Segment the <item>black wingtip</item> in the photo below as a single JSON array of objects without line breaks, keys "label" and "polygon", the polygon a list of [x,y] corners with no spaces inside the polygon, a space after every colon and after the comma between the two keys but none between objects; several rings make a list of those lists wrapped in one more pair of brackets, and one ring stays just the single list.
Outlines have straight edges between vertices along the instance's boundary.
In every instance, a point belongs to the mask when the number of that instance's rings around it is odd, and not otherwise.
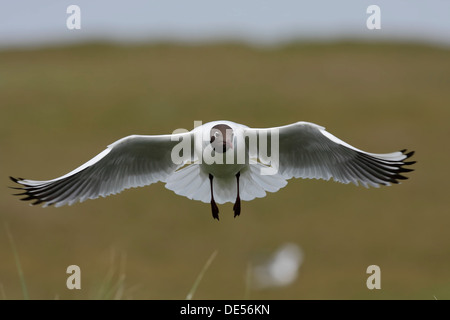
[{"label": "black wingtip", "polygon": [[[25,179],[18,178],[15,178],[11,176],[9,176],[10,180],[14,182],[15,183],[20,184],[19,180],[20,181]],[[9,186],[8,188],[18,190],[24,190],[24,187],[23,186],[19,187],[13,187]]]},{"label": "black wingtip", "polygon": [[21,177],[15,178],[11,176],[9,176],[9,179],[14,182],[20,184],[22,183],[20,181],[26,180],[23,178],[19,178]]},{"label": "black wingtip", "polygon": [[37,199],[31,195],[29,195],[26,197],[19,200],[24,201],[32,200]]},{"label": "black wingtip", "polygon": [[27,195],[28,194],[25,190],[25,192],[12,194],[12,195],[17,196]]},{"label": "black wingtip", "polygon": [[11,176],[9,176],[10,180],[11,180],[16,183],[18,183],[19,179],[17,178],[15,178]]},{"label": "black wingtip", "polygon": [[[407,149],[404,149],[399,152],[402,152],[406,157],[402,160],[403,164],[404,165],[412,165],[416,163],[418,161],[403,161],[410,158],[415,154],[415,151],[411,151],[407,152]],[[412,170],[411,168],[410,170]]]},{"label": "black wingtip", "polygon": [[44,202],[44,201],[40,199],[36,199],[36,201],[32,203],[33,207],[35,205],[38,205]]},{"label": "black wingtip", "polygon": [[[406,156],[403,160],[401,165],[399,166],[398,171],[398,172],[393,178],[396,180],[405,180],[409,179],[409,178],[398,173],[405,173],[406,173],[414,171],[414,169],[408,168],[403,167],[405,166],[409,166],[414,164],[418,161],[403,161],[413,156],[415,153],[415,151],[411,151],[407,152],[407,149],[404,149],[400,151]],[[395,182],[398,183],[398,181]]]},{"label": "black wingtip", "polygon": [[21,183],[19,182],[24,180],[26,179],[21,178],[17,178],[10,176],[9,177],[12,182],[19,184],[23,187],[8,187],[11,189],[20,190],[25,192],[12,194],[12,195],[17,196],[25,196],[25,197],[18,200],[24,201],[35,200],[37,200],[30,204],[33,205],[35,205],[43,202],[42,200],[38,199],[33,195],[29,193],[28,188]]},{"label": "black wingtip", "polygon": [[411,151],[407,153],[405,153],[407,159],[408,158],[409,158],[415,154],[415,151]]}]

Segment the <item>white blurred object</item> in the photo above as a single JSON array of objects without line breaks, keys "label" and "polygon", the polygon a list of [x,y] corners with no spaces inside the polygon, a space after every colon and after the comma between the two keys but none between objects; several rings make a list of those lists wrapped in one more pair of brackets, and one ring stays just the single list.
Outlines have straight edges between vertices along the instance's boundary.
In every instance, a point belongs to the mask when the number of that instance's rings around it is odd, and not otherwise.
[{"label": "white blurred object", "polygon": [[264,263],[254,266],[252,274],[253,281],[252,282],[254,288],[259,289],[270,287],[275,287],[286,286],[294,282],[298,275],[299,268],[303,261],[303,252],[298,245],[291,243],[286,243],[279,248],[272,256],[269,260]]}]

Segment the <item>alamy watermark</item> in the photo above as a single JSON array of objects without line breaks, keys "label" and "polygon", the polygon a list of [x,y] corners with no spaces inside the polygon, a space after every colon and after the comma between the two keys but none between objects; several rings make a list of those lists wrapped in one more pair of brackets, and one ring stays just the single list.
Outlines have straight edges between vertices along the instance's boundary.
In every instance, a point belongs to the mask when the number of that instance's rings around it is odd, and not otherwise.
[{"label": "alamy watermark", "polygon": [[[66,13],[71,15],[69,15],[66,20],[66,25],[67,29],[72,30],[81,30],[81,10],[78,5],[72,4],[67,7]],[[367,29],[372,30],[377,30],[381,29],[381,8],[377,5],[369,5],[366,10],[366,13],[371,15],[366,19],[366,25]]]},{"label": "alamy watermark", "polygon": [[[189,131],[185,129],[176,129],[173,133],[171,139],[178,142],[173,148],[171,154],[172,162],[177,165],[183,165],[187,160],[194,159],[197,164],[213,165],[217,164],[232,165],[241,165],[261,163],[261,175],[273,175],[278,173],[279,165],[279,130],[276,128],[255,130],[253,129],[246,130],[242,128],[226,129],[225,138],[221,132],[217,130],[213,132],[209,126],[202,126],[202,121],[194,121],[194,131]],[[224,150],[219,150],[213,145],[213,141],[223,141]]]},{"label": "alamy watermark", "polygon": [[77,289],[81,289],[81,270],[79,266],[77,265],[71,265],[67,267],[66,272],[66,273],[71,275],[66,279],[66,285],[69,290]]},{"label": "alamy watermark", "polygon": [[77,5],[69,5],[66,10],[66,13],[71,15],[67,17],[66,21],[66,25],[69,30],[77,30],[81,29],[81,10],[79,6]]},{"label": "alamy watermark", "polygon": [[368,14],[372,14],[367,18],[366,22],[366,25],[369,30],[380,29],[381,29],[381,10],[379,6],[377,5],[370,5],[369,7],[368,5],[366,12]]},{"label": "alamy watermark", "polygon": [[367,279],[366,284],[367,288],[371,290],[376,289],[381,289],[381,270],[379,266],[377,265],[370,265],[369,267],[368,265],[366,272],[367,274],[371,274]]}]

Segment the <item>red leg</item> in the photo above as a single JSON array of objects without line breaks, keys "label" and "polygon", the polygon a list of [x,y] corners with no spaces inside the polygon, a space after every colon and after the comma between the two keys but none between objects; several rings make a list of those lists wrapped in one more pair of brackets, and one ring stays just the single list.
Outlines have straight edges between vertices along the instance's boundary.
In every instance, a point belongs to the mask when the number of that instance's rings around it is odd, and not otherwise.
[{"label": "red leg", "polygon": [[217,205],[214,199],[213,190],[213,177],[210,173],[209,176],[210,181],[211,197],[211,206],[212,214],[213,218],[219,220],[219,210]]}]

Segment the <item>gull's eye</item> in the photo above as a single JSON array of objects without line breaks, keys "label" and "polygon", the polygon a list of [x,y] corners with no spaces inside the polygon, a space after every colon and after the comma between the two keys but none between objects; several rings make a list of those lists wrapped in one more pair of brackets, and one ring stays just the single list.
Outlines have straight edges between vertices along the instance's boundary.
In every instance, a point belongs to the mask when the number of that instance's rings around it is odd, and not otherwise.
[{"label": "gull's eye", "polygon": [[214,137],[217,138],[219,137],[219,133],[217,130],[214,134]]}]

